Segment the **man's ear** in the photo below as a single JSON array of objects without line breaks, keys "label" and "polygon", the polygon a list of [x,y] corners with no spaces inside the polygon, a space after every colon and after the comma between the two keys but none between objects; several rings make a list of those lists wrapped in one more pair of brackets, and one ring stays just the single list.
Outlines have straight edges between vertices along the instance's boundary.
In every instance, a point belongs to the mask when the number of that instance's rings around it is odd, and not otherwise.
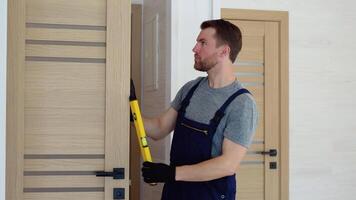
[{"label": "man's ear", "polygon": [[231,49],[230,48],[228,45],[223,45],[222,53],[220,54],[223,56],[225,56],[229,57]]}]

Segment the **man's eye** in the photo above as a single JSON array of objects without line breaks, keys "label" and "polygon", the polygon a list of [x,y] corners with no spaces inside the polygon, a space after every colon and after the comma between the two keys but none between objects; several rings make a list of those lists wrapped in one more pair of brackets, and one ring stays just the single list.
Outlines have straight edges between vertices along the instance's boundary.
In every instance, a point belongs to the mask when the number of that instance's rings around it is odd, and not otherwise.
[{"label": "man's eye", "polygon": [[202,45],[206,45],[208,43],[204,41],[201,42]]}]

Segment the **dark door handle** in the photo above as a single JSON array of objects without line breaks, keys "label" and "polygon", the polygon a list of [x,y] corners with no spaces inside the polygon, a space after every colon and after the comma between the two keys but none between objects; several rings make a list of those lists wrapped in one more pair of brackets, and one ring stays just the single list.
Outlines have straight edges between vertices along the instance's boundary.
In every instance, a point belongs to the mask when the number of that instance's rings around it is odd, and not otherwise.
[{"label": "dark door handle", "polygon": [[94,174],[98,177],[113,177],[113,179],[124,179],[124,168],[115,168],[114,167],[113,172],[98,171]]},{"label": "dark door handle", "polygon": [[265,152],[258,152],[261,153],[263,155],[268,155],[272,157],[277,156],[277,150],[275,149],[270,149],[269,151]]}]

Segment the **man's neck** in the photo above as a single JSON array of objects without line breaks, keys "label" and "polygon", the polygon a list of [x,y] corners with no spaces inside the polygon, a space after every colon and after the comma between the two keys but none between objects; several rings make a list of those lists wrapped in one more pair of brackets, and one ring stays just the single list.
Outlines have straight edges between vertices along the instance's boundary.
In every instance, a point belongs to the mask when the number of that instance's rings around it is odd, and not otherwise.
[{"label": "man's neck", "polygon": [[231,65],[219,66],[218,65],[213,68],[207,72],[208,74],[208,79],[209,87],[214,88],[219,88],[224,87],[233,83],[236,79],[236,77],[233,71],[232,63]]}]

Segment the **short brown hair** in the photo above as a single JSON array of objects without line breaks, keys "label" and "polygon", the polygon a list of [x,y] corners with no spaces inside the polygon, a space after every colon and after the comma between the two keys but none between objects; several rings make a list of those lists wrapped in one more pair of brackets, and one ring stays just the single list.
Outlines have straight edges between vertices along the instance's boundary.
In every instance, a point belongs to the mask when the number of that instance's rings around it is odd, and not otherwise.
[{"label": "short brown hair", "polygon": [[205,21],[200,25],[201,30],[205,29],[210,27],[215,29],[216,30],[215,37],[217,41],[217,45],[219,46],[225,44],[226,44],[230,47],[231,51],[229,57],[233,64],[235,62],[236,58],[242,47],[242,38],[240,29],[235,25],[231,23],[228,21],[222,19],[218,19],[216,20],[211,20]]}]

